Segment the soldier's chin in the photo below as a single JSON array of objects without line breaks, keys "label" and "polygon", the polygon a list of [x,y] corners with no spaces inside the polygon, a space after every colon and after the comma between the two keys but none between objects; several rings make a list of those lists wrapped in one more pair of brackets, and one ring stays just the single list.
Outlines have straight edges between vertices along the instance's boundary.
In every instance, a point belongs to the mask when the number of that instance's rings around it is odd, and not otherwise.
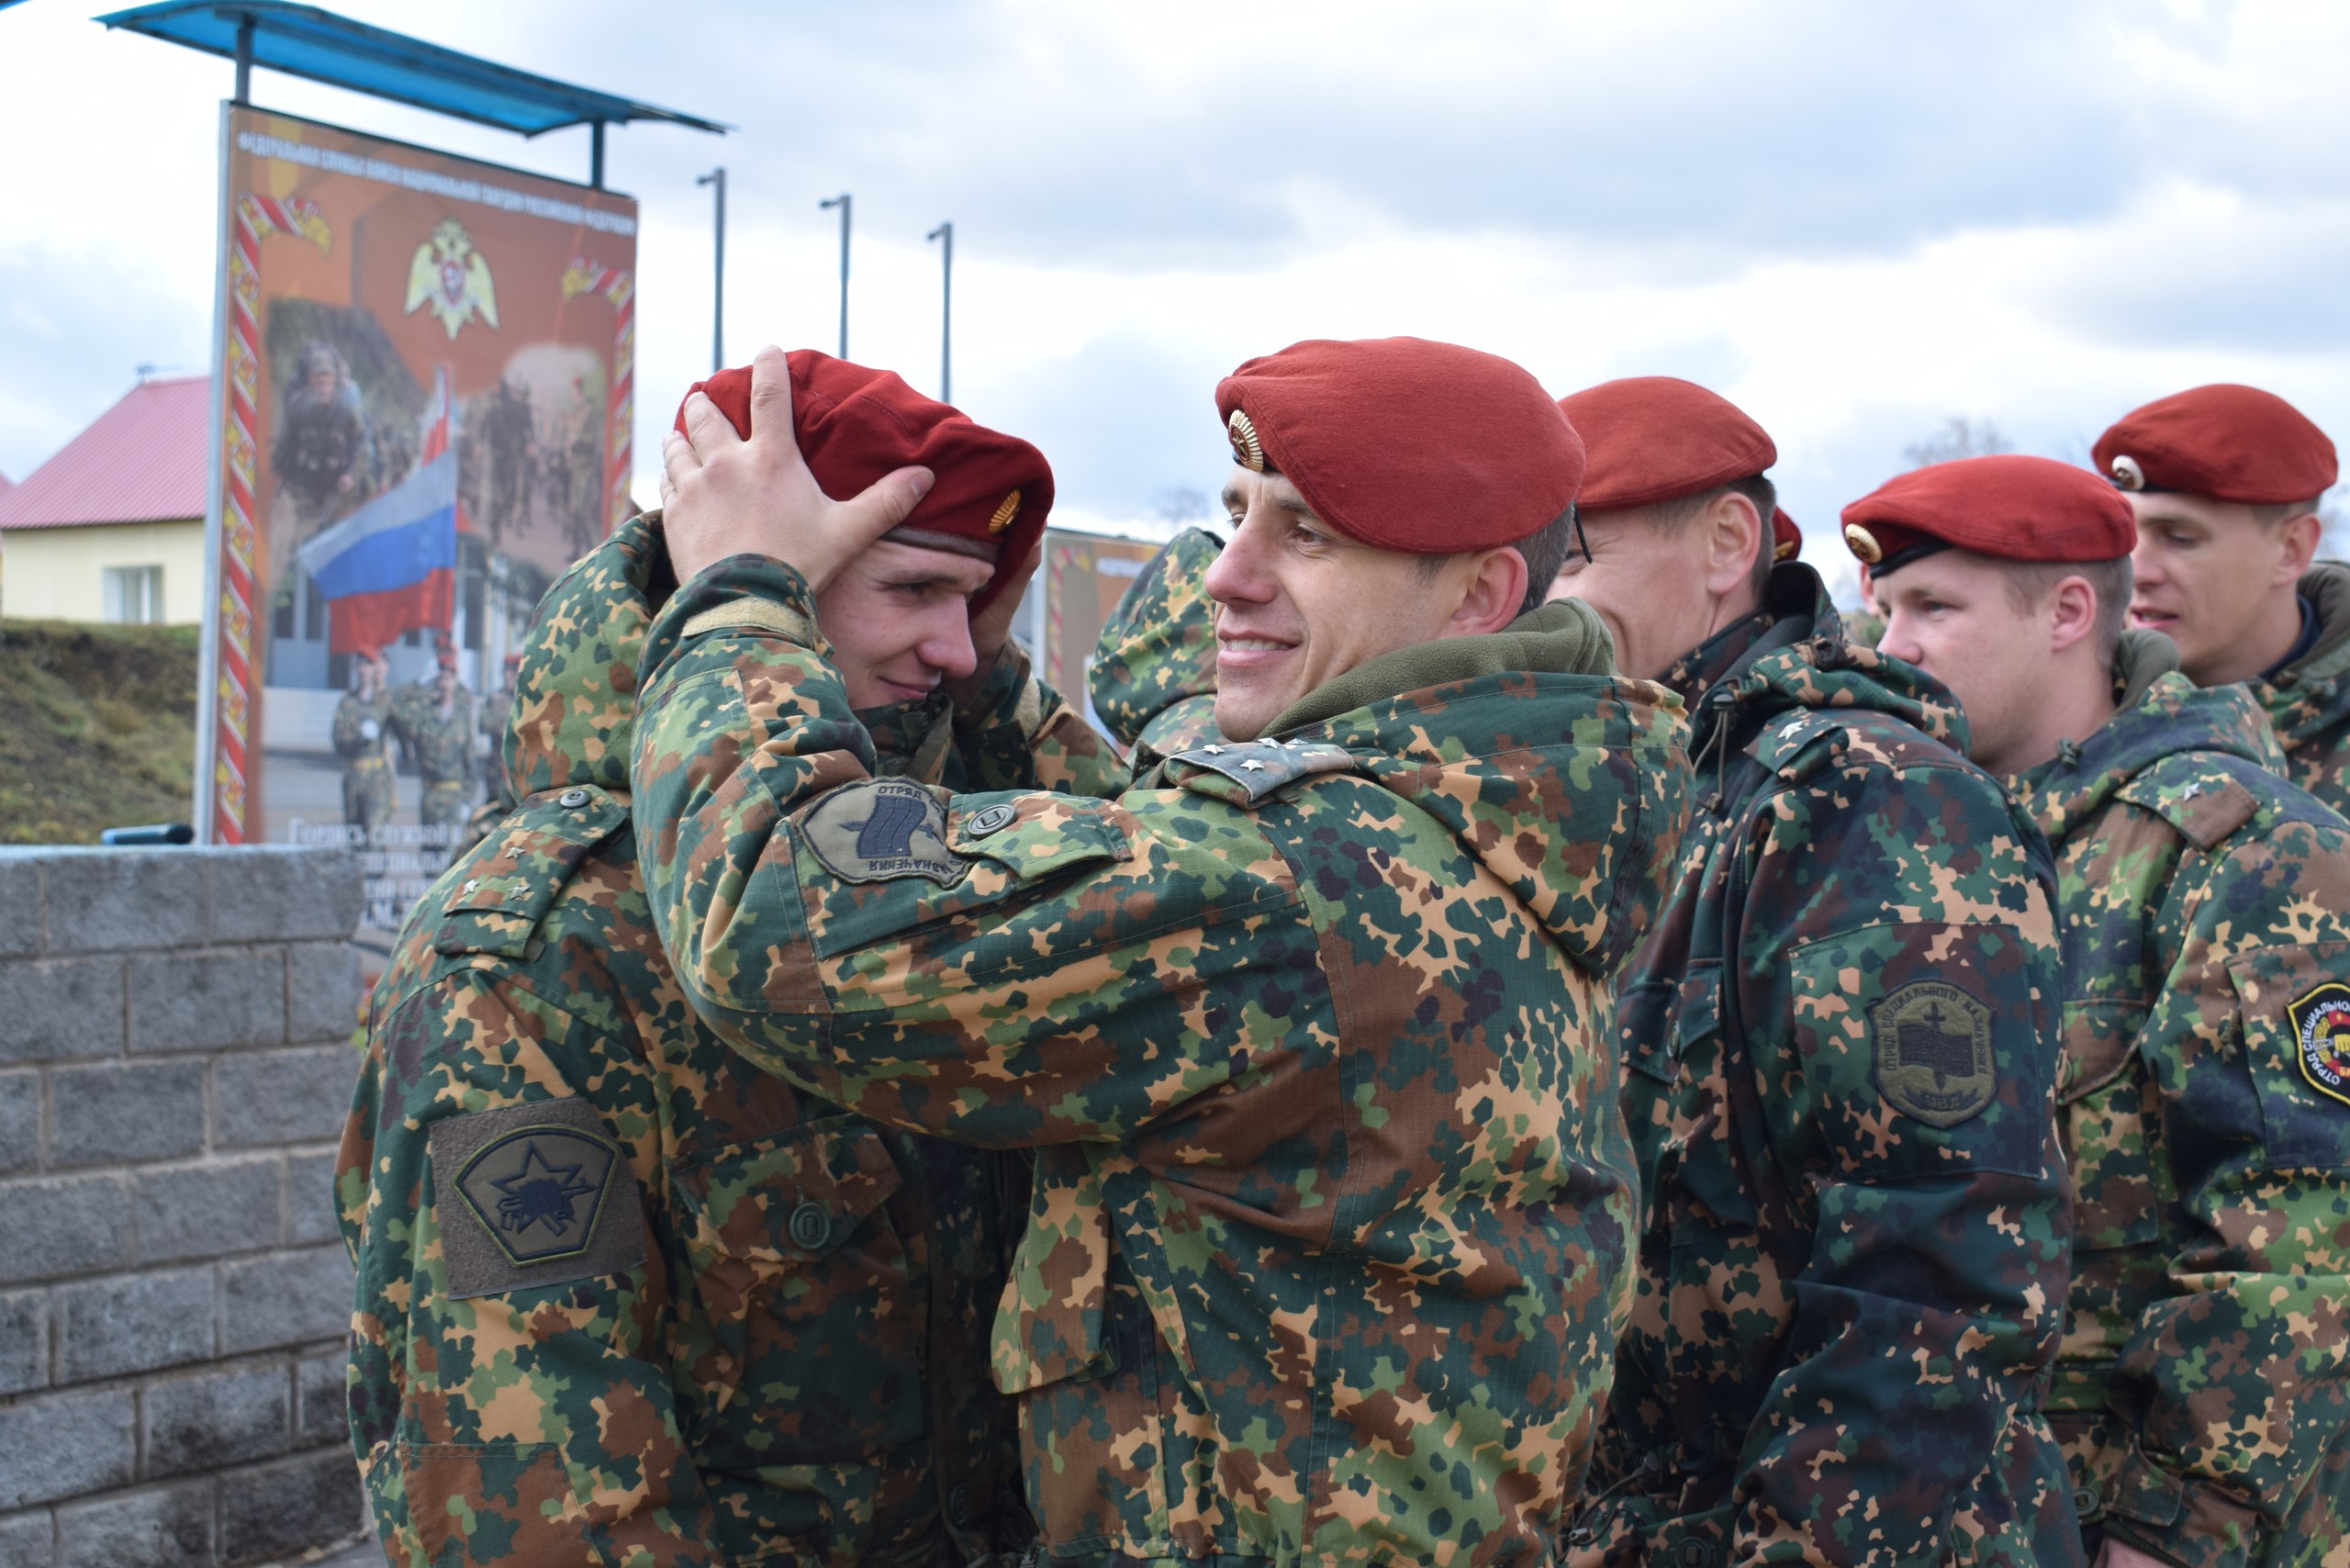
[{"label": "soldier's chin", "polygon": [[1283,706],[1272,694],[1226,687],[1219,689],[1215,708],[1217,728],[1227,740],[1245,741],[1257,739]]}]

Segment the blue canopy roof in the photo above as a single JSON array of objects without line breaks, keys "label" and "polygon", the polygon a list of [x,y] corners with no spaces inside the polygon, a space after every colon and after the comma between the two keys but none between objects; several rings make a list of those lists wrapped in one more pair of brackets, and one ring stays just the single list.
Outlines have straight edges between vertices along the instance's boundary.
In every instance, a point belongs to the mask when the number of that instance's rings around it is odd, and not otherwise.
[{"label": "blue canopy roof", "polygon": [[235,60],[241,25],[252,23],[252,64],[531,136],[574,125],[661,121],[720,134],[729,126],[531,73],[285,0],[164,0],[96,17],[109,28],[120,28]]}]

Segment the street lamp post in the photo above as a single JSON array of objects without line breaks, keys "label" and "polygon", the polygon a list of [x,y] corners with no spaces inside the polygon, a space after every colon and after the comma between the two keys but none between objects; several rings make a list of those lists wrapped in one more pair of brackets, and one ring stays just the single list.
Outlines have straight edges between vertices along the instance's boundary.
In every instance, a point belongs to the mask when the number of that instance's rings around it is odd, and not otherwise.
[{"label": "street lamp post", "polygon": [[951,337],[952,269],[954,248],[954,224],[950,221],[944,221],[926,236],[927,240],[943,241],[942,344],[941,349],[941,382],[940,401],[951,403]]},{"label": "street lamp post", "polygon": [[714,186],[714,268],[712,362],[713,373],[724,368],[723,340],[723,291],[725,263],[726,202],[726,169],[722,166],[697,179],[697,186]]},{"label": "street lamp post", "polygon": [[835,197],[820,201],[820,209],[838,208],[840,212],[840,314],[838,355],[845,360],[848,353],[848,297],[852,196],[845,193]]}]

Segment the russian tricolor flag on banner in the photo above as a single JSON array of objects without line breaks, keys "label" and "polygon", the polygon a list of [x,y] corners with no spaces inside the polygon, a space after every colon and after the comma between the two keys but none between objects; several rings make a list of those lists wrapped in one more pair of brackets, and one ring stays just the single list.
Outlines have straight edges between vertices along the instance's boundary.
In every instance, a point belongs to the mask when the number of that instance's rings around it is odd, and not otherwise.
[{"label": "russian tricolor flag on banner", "polygon": [[305,543],[297,554],[321,597],[330,602],[330,651],[338,655],[390,644],[413,628],[447,629],[452,622],[457,525],[457,454],[452,437],[448,380],[445,369],[436,373],[434,396],[426,416],[420,461],[408,478]]}]

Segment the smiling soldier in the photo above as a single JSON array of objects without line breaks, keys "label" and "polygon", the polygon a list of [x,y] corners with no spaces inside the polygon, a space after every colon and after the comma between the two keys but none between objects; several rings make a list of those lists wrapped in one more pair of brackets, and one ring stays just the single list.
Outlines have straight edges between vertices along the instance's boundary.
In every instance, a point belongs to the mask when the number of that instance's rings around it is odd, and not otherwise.
[{"label": "smiling soldier", "polygon": [[[527,634],[502,754],[515,808],[416,906],[371,1005],[368,1050],[338,1168],[342,1228],[358,1266],[349,1420],[377,1528],[392,1562],[540,1568],[594,1562],[696,1568],[1011,1562],[1027,1541],[1010,1405],[990,1386],[987,1330],[1024,1211],[1026,1173],[1018,1157],[930,1140],[843,1112],[758,1070],[694,1016],[660,952],[627,807],[637,663],[654,617],[673,589],[657,513],[632,520],[555,584]],[[903,801],[946,775],[1016,786],[1064,782],[1107,749],[1003,644],[1010,609],[1052,498],[1051,473],[1036,449],[915,393],[894,375],[812,355],[805,442],[819,474],[846,493],[918,456],[938,479],[869,580],[889,585],[867,599],[834,599],[887,683],[970,687],[923,735],[954,744],[897,759],[896,817],[876,810],[859,829],[934,860],[946,846],[903,830]]]},{"label": "smiling soldier", "polygon": [[2062,1564],[2077,1559],[2062,1460],[2033,1410],[2033,1383],[2053,1352],[2065,1282],[2065,1195],[2053,1125],[2055,948],[2044,851],[1991,779],[1962,757],[1966,728],[1946,689],[1912,667],[1851,644],[1816,572],[1792,558],[1774,564],[1774,442],[1729,402],[1684,380],[1644,377],[1608,382],[1562,400],[1591,454],[1584,496],[1589,559],[1569,562],[1554,591],[1583,599],[1622,633],[1632,673],[1658,675],[1693,705],[1705,795],[1686,837],[1673,897],[1624,976],[1616,1020],[1629,1068],[1623,1097],[1642,1180],[1639,1288],[1601,1448],[1600,1497],[1576,1519],[1568,1545],[1580,1564]]},{"label": "smiling soldier", "polygon": [[2094,475],[2042,458],[1991,455],[1913,471],[1844,510],[1849,543],[1873,567],[1889,618],[1881,648],[1945,680],[1964,705],[1974,758],[2007,779],[2056,849],[2065,986],[2059,1121],[2076,1192],[2074,1273],[2065,1331],[2047,1409],[2070,1462],[2087,1543],[2109,1568],[2339,1563],[2350,1547],[2344,1469],[2350,1410],[2341,1338],[2350,1311],[2350,1090],[2333,1038],[2350,980],[2350,825],[2272,770],[2281,762],[2253,695],[2234,684],[2199,689],[2179,674],[2167,639],[2123,627],[2134,532],[2130,507]]},{"label": "smiling soldier", "polygon": [[2318,500],[2338,477],[2335,447],[2323,432],[2284,399],[2251,386],[2220,384],[2193,388],[2135,409],[2103,432],[2093,450],[2095,466],[2127,498],[2138,528],[2131,624],[2166,634],[2177,646],[2182,673],[2200,687],[2245,681],[2266,713],[2286,755],[2288,776],[2337,811],[2350,812],[2350,565],[2311,562],[2323,532]]},{"label": "smiling soldier", "polygon": [[1535,381],[1511,363],[1448,344],[1309,342],[1242,365],[1217,391],[1234,454],[1231,541],[1213,565],[1222,741],[1180,753],[1119,800],[921,790],[908,834],[893,780],[878,779],[813,612],[839,571],[924,492],[919,470],[836,503],[809,478],[789,442],[781,355],[760,356],[751,442],[699,404],[671,447],[670,543],[684,587],[653,629],[633,781],[662,932],[698,1011],[756,1062],[874,1118],[976,1143],[1038,1148],[1037,1192],[996,1334],[998,1383],[1019,1395],[1029,1493],[1051,1561],[1072,1564],[1192,1559],[1225,1564],[1541,1562],[1581,1477],[1623,1299],[1630,1186],[1606,1028],[1606,978],[1651,915],[1680,827],[1688,772],[1673,700],[1610,672],[1606,634],[1585,610],[1539,603],[1569,538],[1581,443]]}]

